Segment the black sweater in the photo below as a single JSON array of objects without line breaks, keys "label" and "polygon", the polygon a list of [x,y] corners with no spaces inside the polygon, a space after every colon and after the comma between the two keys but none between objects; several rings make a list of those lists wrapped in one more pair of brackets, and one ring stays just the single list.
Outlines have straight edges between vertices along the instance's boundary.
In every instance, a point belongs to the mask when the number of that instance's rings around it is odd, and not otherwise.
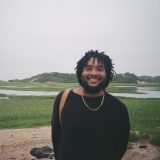
[{"label": "black sweater", "polygon": [[[94,112],[89,110],[84,104],[81,96],[77,94],[72,91],[70,91],[63,109],[61,115],[61,125],[59,119],[59,104],[63,91],[58,95],[55,101],[54,106],[52,121],[52,139],[55,155],[56,160],[120,160],[124,154],[126,150],[129,136],[130,126],[129,121],[128,112],[124,104],[117,99],[111,95],[105,92],[105,99],[102,107],[98,111]],[[84,97],[86,101],[89,106],[98,106],[102,100],[102,96],[98,97]]]}]

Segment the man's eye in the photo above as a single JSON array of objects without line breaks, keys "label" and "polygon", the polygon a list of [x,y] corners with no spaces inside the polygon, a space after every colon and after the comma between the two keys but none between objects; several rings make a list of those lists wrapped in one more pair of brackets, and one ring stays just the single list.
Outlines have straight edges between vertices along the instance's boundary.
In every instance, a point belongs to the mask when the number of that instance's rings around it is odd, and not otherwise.
[{"label": "man's eye", "polygon": [[98,68],[98,71],[102,71],[100,72],[104,71],[104,68]]},{"label": "man's eye", "polygon": [[90,71],[92,69],[90,67],[86,67],[85,70]]}]

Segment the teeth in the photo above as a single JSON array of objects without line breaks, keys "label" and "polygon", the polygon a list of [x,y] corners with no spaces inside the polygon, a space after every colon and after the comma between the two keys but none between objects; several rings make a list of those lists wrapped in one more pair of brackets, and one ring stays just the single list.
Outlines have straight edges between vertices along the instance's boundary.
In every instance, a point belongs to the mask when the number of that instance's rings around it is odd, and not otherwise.
[{"label": "teeth", "polygon": [[98,81],[98,79],[90,79],[90,80],[96,82],[94,81]]},{"label": "teeth", "polygon": [[100,79],[96,77],[97,78],[93,78],[87,77],[88,80],[95,82],[100,80]]},{"label": "teeth", "polygon": [[89,78],[92,80],[98,80],[98,78]]}]

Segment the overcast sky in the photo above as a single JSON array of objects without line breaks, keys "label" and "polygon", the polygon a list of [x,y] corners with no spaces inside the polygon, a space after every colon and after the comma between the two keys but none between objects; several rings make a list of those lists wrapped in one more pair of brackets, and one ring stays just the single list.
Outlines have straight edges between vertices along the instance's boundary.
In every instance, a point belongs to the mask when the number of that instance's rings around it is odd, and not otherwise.
[{"label": "overcast sky", "polygon": [[144,75],[155,76],[160,75],[160,0],[0,0],[0,80],[20,79],[30,77],[34,75],[46,72],[52,72],[75,73],[74,69],[78,60],[83,56],[86,51],[91,50],[96,50],[103,51],[111,57],[115,66],[115,71],[118,73],[123,73],[128,72],[136,74],[138,76]]}]

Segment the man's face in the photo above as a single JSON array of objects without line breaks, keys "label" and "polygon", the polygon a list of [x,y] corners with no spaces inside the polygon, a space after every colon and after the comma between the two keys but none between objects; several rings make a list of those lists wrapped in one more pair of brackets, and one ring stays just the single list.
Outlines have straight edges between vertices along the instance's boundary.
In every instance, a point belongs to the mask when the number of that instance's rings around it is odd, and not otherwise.
[{"label": "man's face", "polygon": [[87,64],[84,68],[82,72],[81,78],[82,82],[82,85],[86,91],[93,93],[95,93],[101,90],[101,89],[105,88],[105,84],[107,76],[106,73],[104,66],[100,61],[99,64],[97,59],[94,60],[94,58],[90,58]]}]

